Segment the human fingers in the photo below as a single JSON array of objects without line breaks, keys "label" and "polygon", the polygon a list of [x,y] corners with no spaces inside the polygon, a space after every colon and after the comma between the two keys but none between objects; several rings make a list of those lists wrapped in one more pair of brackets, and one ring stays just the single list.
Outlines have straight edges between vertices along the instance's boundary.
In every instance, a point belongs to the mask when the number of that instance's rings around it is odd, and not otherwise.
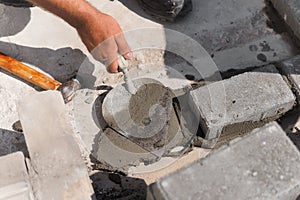
[{"label": "human fingers", "polygon": [[115,35],[115,40],[118,47],[118,52],[122,55],[123,55],[124,58],[129,60],[133,58],[132,57],[131,49],[128,44],[123,33],[118,33],[120,34]]}]

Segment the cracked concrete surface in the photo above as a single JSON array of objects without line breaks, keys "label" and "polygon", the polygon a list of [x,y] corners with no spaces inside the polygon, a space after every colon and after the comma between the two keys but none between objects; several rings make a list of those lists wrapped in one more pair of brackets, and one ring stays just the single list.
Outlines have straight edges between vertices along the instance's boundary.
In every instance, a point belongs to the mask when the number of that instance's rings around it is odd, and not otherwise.
[{"label": "cracked concrete surface", "polygon": [[[251,68],[293,57],[298,51],[292,38],[281,28],[275,26],[268,9],[268,2],[263,0],[222,0],[202,1],[194,0],[194,11],[189,16],[174,23],[160,22],[143,12],[134,0],[107,1],[90,0],[90,2],[100,10],[108,13],[115,17],[125,31],[131,31],[140,28],[157,28],[154,44],[163,48],[154,52],[134,51],[137,65],[142,64],[155,66],[153,70],[162,70],[164,79],[172,78],[180,87],[191,84],[196,87],[200,87],[199,81],[204,78],[192,68],[190,63],[180,57],[169,54],[163,50],[171,48],[170,39],[163,28],[171,29],[187,35],[204,47],[217,65],[219,71],[225,74],[229,71],[234,75],[243,71],[247,71]],[[0,50],[39,70],[61,81],[65,81],[77,75],[82,82],[84,88],[78,92],[74,101],[67,105],[69,114],[74,118],[73,125],[83,140],[85,146],[81,150],[89,153],[92,149],[91,145],[94,141],[94,136],[99,133],[99,124],[95,123],[95,117],[91,111],[98,107],[94,103],[101,93],[105,93],[110,86],[115,86],[122,78],[120,74],[112,75],[107,73],[104,66],[94,60],[81,42],[75,30],[60,19],[36,7],[30,8],[14,8],[0,4],[0,13],[1,17],[0,24],[4,28],[0,30]],[[12,124],[19,119],[16,102],[22,101],[24,96],[38,93],[40,90],[0,70],[0,133],[5,139],[0,141],[0,155],[8,154],[20,150],[26,152],[24,140],[20,134],[12,131]],[[151,44],[143,43],[147,35],[139,34],[143,31],[138,31],[138,35],[127,40],[134,48],[141,47],[151,47]],[[140,166],[131,168],[131,174],[153,170],[157,166]],[[182,75],[181,77],[171,76],[164,70],[163,65],[171,66]],[[138,174],[148,183],[168,172],[162,172],[150,176]],[[131,68],[131,76],[141,75]],[[134,35],[134,32],[128,32],[127,36]],[[156,78],[161,74],[151,74]],[[189,163],[191,159],[187,159],[183,163]],[[214,71],[210,71],[209,76],[213,75]],[[197,159],[205,155],[201,153]],[[171,86],[176,85],[169,82]]]}]

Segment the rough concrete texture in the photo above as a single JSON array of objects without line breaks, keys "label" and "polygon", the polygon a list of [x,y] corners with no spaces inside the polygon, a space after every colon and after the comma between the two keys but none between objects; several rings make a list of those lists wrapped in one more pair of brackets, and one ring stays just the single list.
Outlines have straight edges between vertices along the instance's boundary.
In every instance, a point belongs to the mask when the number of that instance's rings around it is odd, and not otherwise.
[{"label": "rough concrete texture", "polygon": [[97,166],[100,168],[108,169],[112,171],[118,171],[127,174],[130,166],[138,166],[141,162],[150,163],[157,161],[157,156],[144,149],[140,146],[132,141],[127,139],[118,133],[108,127],[103,133],[98,135],[94,142],[92,155],[100,162],[101,166]]},{"label": "rough concrete texture", "polygon": [[276,9],[292,30],[297,37],[300,38],[300,15],[299,13],[300,5],[299,1],[295,0],[271,0],[271,1]]},{"label": "rough concrete texture", "polygon": [[25,159],[23,153],[21,152],[17,152],[6,156],[0,157],[0,199],[6,200],[7,199],[12,200],[16,200],[20,199],[25,200],[33,200],[34,198],[32,191],[31,185],[27,171],[25,163]]},{"label": "rough concrete texture", "polygon": [[[144,64],[146,65],[140,65],[136,68],[129,71],[129,75],[134,78],[134,77],[143,78],[147,78],[154,79],[158,81],[163,85],[171,89],[173,93],[177,96],[185,94],[187,91],[191,90],[191,86],[189,80],[185,77],[188,77],[189,73],[185,74],[185,76],[183,76],[180,72],[173,68],[162,65]],[[190,73],[191,78],[192,77],[194,73]],[[195,79],[195,77],[190,79]],[[186,66],[182,66],[180,67],[184,67]]]},{"label": "rough concrete texture", "polygon": [[277,64],[277,65],[283,73],[285,75],[286,75],[291,84],[293,89],[295,92],[296,93],[298,102],[300,101],[300,56],[297,56],[292,58],[281,62]]},{"label": "rough concrete texture", "polygon": [[[207,140],[216,139],[226,127],[234,125],[240,126],[246,123],[262,122],[265,123],[270,119],[274,120],[292,108],[295,102],[295,98],[291,90],[273,65],[270,65],[265,67],[233,77],[229,79],[218,82],[202,87],[191,92],[191,98],[195,104],[195,109],[197,109],[201,119],[201,124]],[[231,134],[235,133],[234,126],[232,130],[226,130]]]},{"label": "rough concrete texture", "polygon": [[300,177],[299,173],[300,167],[300,153],[283,131],[277,123],[270,123],[262,128],[255,130],[246,136],[229,144],[229,146],[222,148],[212,153],[207,157],[160,180],[151,187],[152,191],[156,199],[207,199],[229,199],[247,199],[292,200],[296,199],[300,191]]},{"label": "rough concrete texture", "polygon": [[[166,28],[178,31],[192,38],[199,43],[212,55],[214,60],[218,65],[220,71],[226,71],[230,69],[244,69],[250,66],[257,65],[263,65],[270,62],[283,59],[288,58],[295,54],[297,51],[294,47],[293,42],[282,32],[277,35],[276,30],[278,23],[271,22],[268,3],[263,0],[255,0],[250,2],[246,0],[239,1],[229,0],[224,1],[218,0],[209,1],[209,2],[193,1],[193,12],[183,19],[176,21],[176,23],[170,23],[166,22],[161,24]],[[153,20],[153,18],[143,12],[136,1],[124,0],[120,0],[123,4],[141,16],[148,19]],[[119,6],[118,3],[105,5],[104,10],[113,13],[115,6]],[[271,48],[268,50],[262,50],[259,45],[262,41],[266,41]],[[262,52],[268,59],[264,62],[257,59],[257,57]],[[142,19],[137,17],[136,22],[138,28],[143,26],[138,23]],[[153,27],[158,24],[151,24],[146,21],[145,26]],[[252,45],[257,45],[257,50],[247,48]],[[224,59],[225,56],[229,56],[234,59]],[[124,23],[126,28],[130,27],[130,24]],[[129,19],[121,19],[121,23],[128,20]],[[166,49],[168,49],[170,44],[166,43]],[[120,14],[112,14],[117,18]],[[166,35],[166,39],[171,36]],[[119,9],[123,9],[121,5]],[[246,61],[240,61],[244,59]]]},{"label": "rough concrete texture", "polygon": [[90,181],[79,147],[75,140],[70,122],[67,116],[63,99],[60,93],[56,91],[49,91],[24,97],[19,104],[19,114],[23,129],[31,161],[32,168],[35,173],[30,175],[33,181],[34,193],[37,199],[92,199],[94,194]]},{"label": "rough concrete texture", "polygon": [[[237,1],[229,0],[194,1],[194,11],[184,19],[173,24],[158,22],[141,10],[136,1],[128,0],[115,1],[105,0],[90,0],[98,9],[114,16],[125,31],[133,30],[137,28],[162,27],[170,28],[185,34],[191,37],[202,44],[214,58],[221,71],[225,71],[229,69],[244,69],[252,65],[259,65],[289,57],[294,54],[294,49],[288,37],[283,34],[278,34],[267,26],[264,0],[256,0],[252,1],[244,0]],[[113,85],[115,77],[122,78],[117,75],[108,75],[105,71],[105,67],[92,59],[74,29],[57,17],[37,7],[31,8],[20,8],[8,7],[1,4],[0,8],[1,20],[0,24],[2,28],[0,32],[0,50],[22,61],[40,69],[63,81],[73,76],[79,69],[79,75],[84,86],[90,88],[78,92],[79,100],[69,107],[70,112],[74,111],[76,128],[85,142],[87,148],[91,151],[94,138],[98,133],[99,127],[95,122],[92,110],[102,84]],[[2,149],[4,154],[17,150],[14,146],[15,140],[11,133],[13,123],[19,119],[17,112],[16,102],[21,100],[28,94],[37,93],[32,86],[4,73],[0,73],[0,127],[4,133],[3,138],[6,148]],[[164,49],[170,49],[172,45],[169,41],[171,37],[161,28],[156,34],[150,34],[152,39],[156,41],[155,45],[147,42],[147,35],[138,33],[136,37],[128,38],[129,43],[133,48],[140,47],[151,47],[157,45],[163,47],[158,57],[145,53],[136,56],[141,60],[146,59],[142,64],[154,63],[165,64],[173,67],[184,76],[188,75],[189,79],[199,80],[201,78],[187,62],[167,57]],[[269,51],[259,44],[265,40],[270,47]],[[183,50],[192,49],[189,45],[184,43]],[[223,59],[232,54],[229,59]],[[82,64],[84,58],[89,58]],[[174,46],[178,48],[179,44]],[[102,82],[103,78],[107,79]]]},{"label": "rough concrete texture", "polygon": [[298,51],[290,45],[293,42],[287,43],[287,38],[280,35],[272,35],[267,37],[266,37],[256,41],[252,42],[233,48],[227,49],[220,51],[214,53],[214,60],[217,66],[219,66],[221,72],[225,72],[231,69],[240,70],[255,66],[260,66],[277,61],[283,60],[297,54]]},{"label": "rough concrete texture", "polygon": [[[231,0],[222,1],[216,0],[206,2],[194,1],[194,10],[189,16],[172,24],[158,22],[141,10],[136,1],[125,0],[119,1],[99,0],[89,0],[92,4],[102,11],[110,14],[117,19],[124,31],[153,27],[173,29],[193,38],[196,42],[200,42],[210,54],[216,54],[214,58],[221,71],[225,71],[229,68],[245,68],[241,62],[241,58],[249,61],[244,65],[249,66],[253,63],[265,64],[266,62],[257,61],[256,52],[254,53],[243,45],[250,46],[254,44],[258,47],[258,52],[262,51],[259,46],[260,42],[265,39],[277,55],[273,61],[289,57],[292,47],[286,38],[282,35],[277,34],[266,25],[265,6],[264,0],[256,0],[252,1],[242,0],[238,2]],[[7,27],[0,30],[0,50],[35,67],[42,69],[60,80],[64,80],[74,75],[79,67],[79,75],[84,86],[93,89],[103,84],[102,77],[107,76],[106,84],[119,75],[108,75],[105,71],[105,67],[93,60],[79,38],[75,30],[59,18],[37,7],[29,8],[18,8],[6,6],[0,4],[1,27]],[[11,126],[18,118],[15,102],[19,101],[25,95],[34,90],[31,86],[11,76],[1,73],[0,92],[1,104],[0,127],[6,130],[12,130]],[[161,60],[151,60],[152,56],[143,54],[150,63],[166,63],[185,75],[194,75],[196,80],[200,78],[194,74],[193,67],[186,64],[182,65],[177,60],[164,58],[163,50]],[[170,37],[166,37],[166,33],[163,29],[156,32],[154,39],[161,43],[162,49],[169,49],[172,44],[165,42],[170,40]],[[130,44],[134,47],[150,47],[144,43],[148,39],[141,34],[136,37],[128,38]],[[223,59],[228,52],[237,56],[230,59]],[[272,59],[270,51],[265,54],[268,61]],[[84,64],[80,63],[86,57]],[[221,68],[223,62],[225,67]],[[175,62],[178,66],[173,66]],[[224,54],[220,52],[224,50]]]}]

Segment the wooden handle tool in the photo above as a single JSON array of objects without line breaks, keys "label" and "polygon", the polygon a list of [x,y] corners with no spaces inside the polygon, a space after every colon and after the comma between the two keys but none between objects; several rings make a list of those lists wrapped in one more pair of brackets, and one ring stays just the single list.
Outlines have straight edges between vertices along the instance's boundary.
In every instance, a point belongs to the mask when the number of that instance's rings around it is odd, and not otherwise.
[{"label": "wooden handle tool", "polygon": [[0,53],[0,68],[1,68],[15,75],[20,78],[40,87],[46,90],[56,90],[63,84],[59,82],[46,75],[41,73],[34,69],[2,53]]}]

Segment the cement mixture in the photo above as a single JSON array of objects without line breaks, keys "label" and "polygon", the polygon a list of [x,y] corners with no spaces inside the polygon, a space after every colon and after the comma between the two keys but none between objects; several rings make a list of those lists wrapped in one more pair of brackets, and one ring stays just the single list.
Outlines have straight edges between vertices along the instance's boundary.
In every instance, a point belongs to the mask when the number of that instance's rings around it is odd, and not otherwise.
[{"label": "cement mixture", "polygon": [[[138,89],[137,93],[133,95],[130,99],[129,106],[129,112],[132,118],[136,125],[143,126],[154,126],[150,129],[155,129],[155,126],[158,126],[158,124],[152,124],[153,117],[154,117],[166,122],[165,123],[160,131],[154,135],[146,136],[146,135],[142,138],[131,138],[145,148],[150,149],[148,148],[154,149],[163,147],[167,141],[166,140],[166,136],[169,131],[169,126],[171,126],[170,121],[171,117],[170,116],[172,109],[172,93],[169,89],[162,86],[158,84],[147,84],[142,86]],[[154,113],[150,118],[149,114],[151,107],[155,105],[160,107],[155,109]],[[167,119],[162,119],[162,111],[165,115]]]}]

